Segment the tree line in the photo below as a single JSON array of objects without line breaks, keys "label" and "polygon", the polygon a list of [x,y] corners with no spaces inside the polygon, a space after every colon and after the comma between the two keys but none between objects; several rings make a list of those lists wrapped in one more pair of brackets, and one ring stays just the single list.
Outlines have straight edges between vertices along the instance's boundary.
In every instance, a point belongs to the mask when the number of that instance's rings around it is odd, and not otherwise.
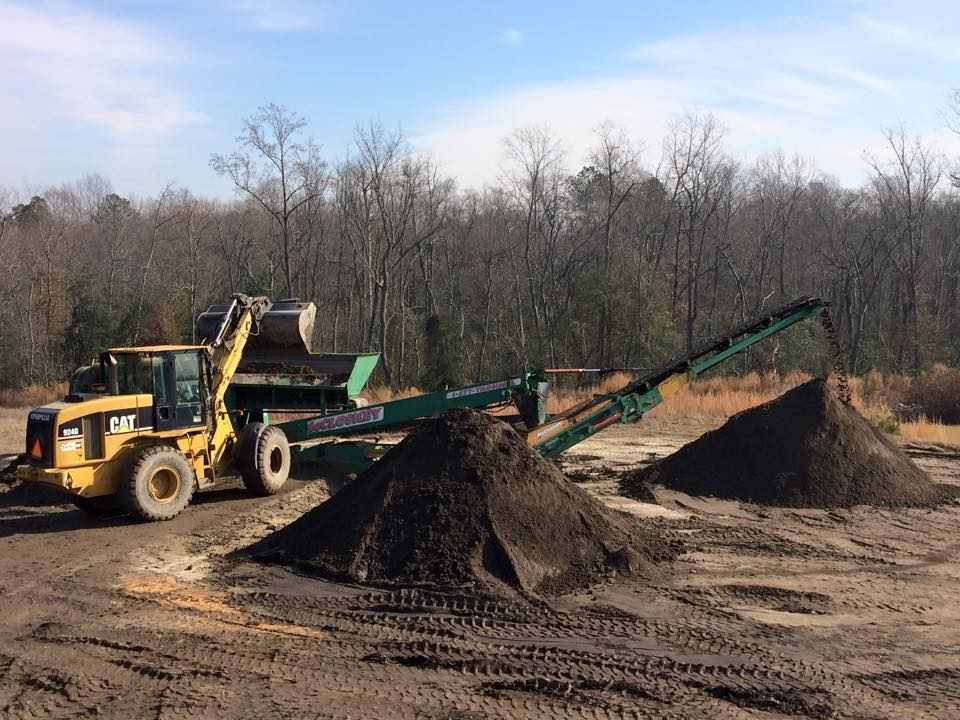
[{"label": "tree line", "polygon": [[[936,362],[960,365],[960,198],[946,158],[903,128],[884,132],[885,152],[863,159],[870,178],[857,188],[843,187],[802,157],[775,152],[747,165],[725,151],[723,126],[709,114],[690,112],[678,118],[655,152],[647,148],[612,123],[599,126],[587,161],[576,168],[559,140],[547,130],[523,127],[504,140],[503,177],[481,190],[462,190],[430,158],[412,152],[401,134],[373,124],[359,128],[347,158],[332,163],[307,136],[305,119],[285,108],[269,104],[247,120],[232,152],[212,154],[210,168],[233,183],[237,195],[227,203],[170,185],[149,199],[124,198],[98,175],[26,195],[0,190],[0,385],[57,383],[108,346],[197,340],[192,321],[205,307],[236,292],[315,301],[319,309],[314,347],[327,351],[381,351],[381,381],[394,386],[438,386],[533,367],[649,368],[738,323],[803,294],[828,298],[850,371],[917,372]],[[798,328],[746,356],[734,369],[825,369],[830,361],[815,328]]]}]

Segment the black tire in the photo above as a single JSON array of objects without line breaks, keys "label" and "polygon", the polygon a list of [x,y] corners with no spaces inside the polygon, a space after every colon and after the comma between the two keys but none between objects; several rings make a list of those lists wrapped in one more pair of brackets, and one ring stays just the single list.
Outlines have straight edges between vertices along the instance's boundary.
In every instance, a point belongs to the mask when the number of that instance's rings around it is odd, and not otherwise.
[{"label": "black tire", "polygon": [[239,430],[233,452],[233,464],[236,471],[245,479],[247,474],[255,471],[256,447],[260,436],[267,426],[259,422],[249,422]]},{"label": "black tire", "polygon": [[196,477],[193,469],[182,453],[168,446],[151,446],[140,451],[133,457],[129,471],[121,482],[118,491],[119,504],[127,511],[147,520],[158,521],[173,519],[190,503],[196,487]]},{"label": "black tire", "polygon": [[283,431],[275,426],[267,426],[256,422],[248,424],[242,429],[237,443],[238,465],[243,481],[248,490],[258,495],[264,496],[275,495],[282,489],[289,475],[291,460],[289,443]]},{"label": "black tire", "polygon": [[85,497],[77,495],[72,495],[71,500],[75,507],[86,513],[96,517],[106,517],[121,513],[122,509],[116,495],[108,495],[93,497]]}]

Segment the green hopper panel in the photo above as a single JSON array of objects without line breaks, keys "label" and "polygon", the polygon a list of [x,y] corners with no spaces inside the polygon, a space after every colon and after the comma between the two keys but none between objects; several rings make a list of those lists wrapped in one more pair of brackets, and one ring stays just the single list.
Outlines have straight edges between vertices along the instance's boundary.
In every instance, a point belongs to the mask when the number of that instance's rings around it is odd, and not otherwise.
[{"label": "green hopper panel", "polygon": [[[340,353],[324,353],[270,360],[265,367],[262,360],[245,360],[229,386],[226,398],[227,407],[232,410],[244,410],[258,416],[262,411],[279,410],[326,413],[347,409],[353,405],[351,400],[362,392],[380,357],[379,353],[348,354]],[[302,374],[305,368],[309,374]],[[272,368],[269,363],[277,363]]]},{"label": "green hopper panel", "polygon": [[355,363],[346,384],[348,397],[353,398],[358,396],[364,389],[380,358],[380,353],[357,354]]}]

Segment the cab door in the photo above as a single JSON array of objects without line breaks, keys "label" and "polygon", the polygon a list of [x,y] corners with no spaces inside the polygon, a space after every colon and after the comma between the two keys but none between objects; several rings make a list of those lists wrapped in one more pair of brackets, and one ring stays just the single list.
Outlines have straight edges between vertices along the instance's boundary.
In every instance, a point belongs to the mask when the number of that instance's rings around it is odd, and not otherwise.
[{"label": "cab door", "polygon": [[152,367],[154,382],[154,423],[155,431],[160,432],[177,428],[176,421],[175,397],[172,379],[173,375],[173,357],[168,353],[155,353],[152,357]]},{"label": "cab door", "polygon": [[200,355],[199,350],[173,351],[173,378],[175,406],[175,427],[179,428],[194,427],[206,424],[206,402],[204,385],[202,381]]}]

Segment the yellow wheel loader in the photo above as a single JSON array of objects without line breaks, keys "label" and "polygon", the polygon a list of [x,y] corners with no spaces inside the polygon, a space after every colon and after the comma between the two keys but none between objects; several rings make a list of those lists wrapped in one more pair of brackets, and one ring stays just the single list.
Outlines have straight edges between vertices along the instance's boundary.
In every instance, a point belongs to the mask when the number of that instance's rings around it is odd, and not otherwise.
[{"label": "yellow wheel loader", "polygon": [[30,411],[27,427],[26,463],[16,469],[19,479],[53,485],[69,493],[76,505],[91,512],[119,508],[151,521],[172,519],[188,505],[196,489],[211,486],[225,473],[239,472],[247,488],[260,495],[276,494],[283,486],[290,470],[290,448],[282,429],[251,421],[236,432],[223,398],[238,366],[249,338],[256,337],[259,344],[269,346],[272,332],[282,346],[300,341],[308,345],[315,308],[312,304],[283,303],[284,309],[271,313],[271,304],[266,298],[235,295],[223,311],[205,318],[210,340],[207,344],[114,348],[102,353],[96,365],[76,371],[66,398]]}]

